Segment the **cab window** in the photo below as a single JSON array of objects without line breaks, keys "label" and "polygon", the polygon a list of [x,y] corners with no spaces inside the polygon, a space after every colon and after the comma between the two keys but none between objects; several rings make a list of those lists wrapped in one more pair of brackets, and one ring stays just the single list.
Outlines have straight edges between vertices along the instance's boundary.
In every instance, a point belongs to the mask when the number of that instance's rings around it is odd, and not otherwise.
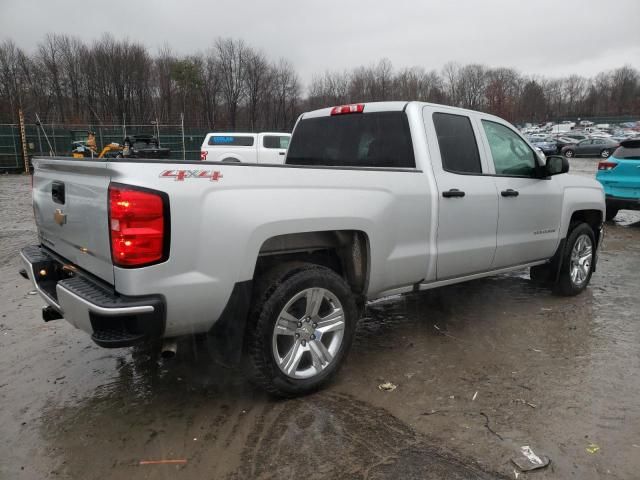
[{"label": "cab window", "polygon": [[535,177],[537,164],[536,155],[523,139],[510,129],[503,125],[482,119],[482,123],[490,148],[496,175]]},{"label": "cab window", "polygon": [[469,117],[459,115],[440,113],[433,113],[433,121],[437,136],[442,162],[443,169],[452,173],[469,174],[482,174],[482,168],[476,140]]},{"label": "cab window", "polygon": [[270,149],[287,149],[289,145],[290,136],[263,136],[263,147]]}]

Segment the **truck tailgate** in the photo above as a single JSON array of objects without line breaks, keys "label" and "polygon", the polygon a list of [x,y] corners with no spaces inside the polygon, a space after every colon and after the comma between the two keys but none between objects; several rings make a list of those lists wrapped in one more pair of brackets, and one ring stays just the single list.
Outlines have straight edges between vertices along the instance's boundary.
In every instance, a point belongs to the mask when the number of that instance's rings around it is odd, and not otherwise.
[{"label": "truck tailgate", "polygon": [[108,188],[110,181],[110,172],[107,162],[51,159],[34,159],[33,190],[33,199],[34,213],[41,243],[65,259],[107,282],[113,284],[114,275],[111,258],[110,239],[108,219]]}]

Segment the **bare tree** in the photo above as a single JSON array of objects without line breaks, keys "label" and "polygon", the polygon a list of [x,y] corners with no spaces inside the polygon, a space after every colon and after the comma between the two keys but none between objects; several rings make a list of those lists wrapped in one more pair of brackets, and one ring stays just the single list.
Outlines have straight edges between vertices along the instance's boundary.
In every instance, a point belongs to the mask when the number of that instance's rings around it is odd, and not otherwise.
[{"label": "bare tree", "polygon": [[486,110],[490,113],[500,116],[507,119],[514,119],[517,100],[519,92],[520,76],[515,70],[506,68],[498,68],[487,71],[485,95],[486,99]]},{"label": "bare tree", "polygon": [[248,49],[247,50],[245,61],[246,68],[245,73],[245,83],[249,124],[251,130],[255,131],[257,127],[258,109],[263,99],[267,92],[267,88],[269,81],[269,65],[263,53]]},{"label": "bare tree", "polygon": [[378,64],[374,70],[376,90],[375,95],[377,101],[392,100],[393,68],[391,61],[384,57]]},{"label": "bare tree", "polygon": [[273,74],[273,89],[272,93],[273,103],[273,120],[272,125],[279,130],[286,130],[292,128],[294,122],[297,115],[296,109],[300,94],[300,86],[298,77],[293,67],[287,60],[281,59],[278,64],[274,67]]},{"label": "bare tree", "polygon": [[458,76],[458,86],[456,89],[459,95],[460,105],[465,108],[476,110],[482,109],[484,105],[485,91],[487,78],[486,67],[476,64],[463,66],[459,71]]},{"label": "bare tree", "polygon": [[461,98],[459,90],[459,84],[460,66],[454,62],[450,62],[445,64],[442,70],[444,81],[445,91],[446,91],[448,103],[452,105],[459,105]]},{"label": "bare tree", "polygon": [[545,118],[546,100],[542,86],[539,83],[532,79],[527,82],[524,87],[520,99],[520,118],[529,119],[533,121],[540,121]]},{"label": "bare tree", "polygon": [[586,83],[584,78],[577,75],[571,75],[563,81],[565,101],[567,110],[566,113],[572,115],[576,114],[578,105],[582,101],[586,91]]},{"label": "bare tree", "polygon": [[246,46],[243,40],[237,40],[229,39],[218,39],[215,44],[217,52],[221,91],[225,101],[228,112],[230,126],[232,130],[236,130],[238,107],[246,92],[245,89],[246,63],[248,51]]},{"label": "bare tree", "polygon": [[24,53],[10,40],[5,40],[0,46],[0,97],[5,115],[13,117],[17,108],[22,107],[24,92],[20,65],[21,57],[24,57]]},{"label": "bare tree", "polygon": [[46,34],[43,41],[38,45],[38,59],[47,73],[47,79],[50,83],[50,87],[56,99],[61,122],[65,122],[65,106],[62,82],[61,63],[61,54],[59,44],[60,44],[59,37],[55,34]]},{"label": "bare tree", "polygon": [[611,101],[615,114],[620,115],[636,111],[640,103],[640,80],[638,71],[627,65],[613,71],[610,78],[611,94]]},{"label": "bare tree", "polygon": [[82,117],[81,106],[82,102],[81,95],[82,63],[82,57],[87,55],[87,49],[79,39],[65,35],[60,35],[55,38],[60,56],[60,61],[62,73],[62,77],[65,85],[71,98],[71,113],[74,121],[81,121]]}]

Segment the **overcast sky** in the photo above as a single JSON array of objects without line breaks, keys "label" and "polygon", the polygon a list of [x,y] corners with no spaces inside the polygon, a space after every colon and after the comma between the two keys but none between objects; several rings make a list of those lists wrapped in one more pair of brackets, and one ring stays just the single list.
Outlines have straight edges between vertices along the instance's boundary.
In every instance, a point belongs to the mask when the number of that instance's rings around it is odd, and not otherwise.
[{"label": "overcast sky", "polygon": [[611,2],[600,0],[367,0],[230,1],[226,0],[111,0],[107,1],[51,0],[0,0],[0,39],[11,38],[20,46],[31,51],[46,32],[70,33],[90,42],[108,31],[116,37],[142,42],[154,52],[166,42],[179,54],[208,50],[217,36],[242,38],[251,45],[261,49],[273,60],[284,56],[294,64],[306,85],[314,73],[372,64],[384,57],[390,59],[395,68],[418,65],[428,69],[439,69],[449,61],[514,67],[525,73],[549,76],[557,76],[575,73],[587,76],[626,64],[640,68],[640,0],[618,0]]}]

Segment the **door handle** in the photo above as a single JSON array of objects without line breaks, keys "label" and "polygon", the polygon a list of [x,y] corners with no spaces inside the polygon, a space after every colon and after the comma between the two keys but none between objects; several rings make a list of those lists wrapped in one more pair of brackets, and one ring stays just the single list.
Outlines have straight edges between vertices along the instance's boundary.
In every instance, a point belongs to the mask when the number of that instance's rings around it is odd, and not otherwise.
[{"label": "door handle", "polygon": [[279,155],[282,155],[280,156],[285,155],[286,152],[279,152]]},{"label": "door handle", "polygon": [[465,196],[465,192],[457,189],[450,189],[450,190],[442,192],[442,196],[446,198],[459,197],[463,197]]},{"label": "door handle", "polygon": [[517,197],[519,194],[519,192],[515,190],[511,189],[508,189],[500,192],[503,197]]}]

